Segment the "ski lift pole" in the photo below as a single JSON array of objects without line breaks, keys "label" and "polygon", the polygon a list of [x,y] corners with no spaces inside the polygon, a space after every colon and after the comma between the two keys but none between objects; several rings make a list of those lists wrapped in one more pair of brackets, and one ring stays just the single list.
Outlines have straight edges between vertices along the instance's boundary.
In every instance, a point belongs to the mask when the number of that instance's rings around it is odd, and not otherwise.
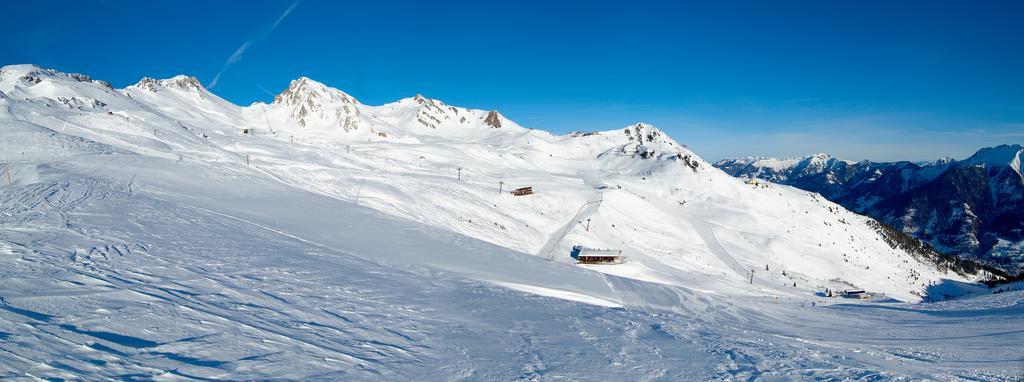
[{"label": "ski lift pole", "polygon": [[361,180],[358,188],[357,189],[357,194],[355,198],[355,204],[358,205],[359,203],[359,199],[361,192],[361,190],[365,181],[365,179]]},{"label": "ski lift pole", "polygon": [[266,125],[271,134],[275,134],[269,122],[269,119],[266,112],[265,105],[261,104],[261,106],[265,120]]},{"label": "ski lift pole", "polygon": [[[550,262],[554,260],[554,251],[558,245],[572,229],[576,225],[572,224],[568,226],[562,231],[559,237],[552,245],[545,257],[546,261]],[[601,203],[603,200],[603,198],[597,200],[589,201],[581,205],[579,209],[573,217],[574,221],[577,217],[588,205],[596,203]]]}]

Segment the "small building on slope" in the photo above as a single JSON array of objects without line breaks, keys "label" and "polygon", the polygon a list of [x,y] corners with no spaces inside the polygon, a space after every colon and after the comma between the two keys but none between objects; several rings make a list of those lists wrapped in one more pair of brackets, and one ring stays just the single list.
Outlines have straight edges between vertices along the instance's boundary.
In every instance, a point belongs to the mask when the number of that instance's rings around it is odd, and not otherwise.
[{"label": "small building on slope", "polygon": [[584,247],[580,245],[577,245],[572,248],[571,257],[581,264],[617,264],[622,262],[623,258],[621,250],[601,249],[596,249]]},{"label": "small building on slope", "polygon": [[511,191],[511,194],[517,196],[523,196],[535,194],[532,187],[522,187]]}]

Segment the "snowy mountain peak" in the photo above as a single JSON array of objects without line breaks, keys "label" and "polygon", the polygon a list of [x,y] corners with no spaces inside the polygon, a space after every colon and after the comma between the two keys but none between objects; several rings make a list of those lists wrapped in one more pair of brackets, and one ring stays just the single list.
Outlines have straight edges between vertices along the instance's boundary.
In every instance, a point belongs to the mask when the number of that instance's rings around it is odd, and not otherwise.
[{"label": "snowy mountain peak", "polygon": [[624,129],[624,132],[629,141],[642,145],[656,143],[664,143],[673,146],[678,146],[680,145],[659,129],[650,124],[644,123],[637,123]]},{"label": "snowy mountain peak", "polygon": [[615,164],[608,167],[624,173],[643,174],[649,175],[663,171],[674,172],[687,167],[692,172],[709,168],[708,164],[695,154],[675,141],[662,131],[652,125],[644,123],[637,123],[618,130],[595,133],[574,133],[569,136],[586,140],[597,139],[611,139],[619,144],[603,152],[598,157]]},{"label": "snowy mountain peak", "polygon": [[421,126],[432,129],[436,129],[444,127],[464,127],[476,125],[481,122],[493,128],[501,127],[501,116],[497,114],[483,117],[474,116],[473,110],[449,105],[442,101],[426,97],[421,94],[417,94],[413,97],[400,100],[397,105],[406,105],[415,109],[415,119]]},{"label": "snowy mountain peak", "polygon": [[744,167],[748,166],[753,168],[774,170],[775,171],[782,171],[787,170],[795,166],[802,159],[781,159],[759,156],[761,157],[747,156],[748,157],[722,159],[713,164],[717,167]]},{"label": "snowy mountain peak", "polygon": [[434,100],[426,98],[421,94],[418,93],[411,99],[415,102],[422,105],[429,103],[434,101]]},{"label": "snowy mountain peak", "polygon": [[40,78],[50,78],[65,74],[55,70],[42,68],[38,66],[30,64],[16,64],[0,67],[0,73],[5,78],[33,77]]},{"label": "snowy mountain peak", "polygon": [[418,93],[410,98],[403,99],[402,101],[408,100],[416,104],[424,106],[449,107],[450,106],[438,99],[430,98]]},{"label": "snowy mountain peak", "polygon": [[290,82],[289,87],[275,97],[269,107],[274,110],[275,119],[283,126],[296,125],[303,128],[314,127],[330,130],[340,128],[345,131],[351,131],[359,128],[359,102],[353,97],[335,88],[330,87],[306,77],[301,77]]},{"label": "snowy mountain peak", "polygon": [[[856,164],[857,162],[841,159],[826,153],[819,153],[798,158],[779,159],[768,157],[750,157],[734,159],[724,159],[716,162],[715,167],[728,167],[732,168],[747,167],[754,169],[757,174],[749,174],[753,177],[759,177],[771,173],[780,174],[784,172],[807,175],[823,173],[830,169],[844,167]],[[768,178],[775,181],[782,180],[776,176]]]},{"label": "snowy mountain peak", "polygon": [[0,67],[0,80],[19,79],[23,77],[51,77],[58,73],[54,70],[41,68],[35,65],[27,64],[17,64]]},{"label": "snowy mountain peak", "polygon": [[806,159],[813,162],[822,163],[834,157],[829,154],[825,153],[818,153],[809,156],[804,159]]},{"label": "snowy mountain peak", "polygon": [[50,69],[44,69],[36,65],[32,64],[10,64],[12,65],[7,65],[0,67],[0,71],[8,72],[9,71],[13,72],[14,71],[28,72],[33,71],[42,70],[55,71]]},{"label": "snowy mountain peak", "polygon": [[944,167],[956,162],[956,160],[952,157],[947,156],[931,161],[926,161],[916,162],[917,165],[923,167],[933,166],[938,167]]},{"label": "snowy mountain peak", "polygon": [[988,147],[978,150],[975,154],[960,163],[967,165],[973,165],[982,164],[992,166],[1011,166],[1015,162],[1019,163],[1024,149],[1020,144],[1014,144],[1010,145],[1005,144],[992,147]]},{"label": "snowy mountain peak", "polygon": [[413,97],[404,99],[399,102],[406,101],[410,101],[419,107],[421,110],[425,108],[428,109],[439,109],[437,110],[455,108],[437,99],[430,98],[426,97],[421,94],[417,94]]},{"label": "snowy mountain peak", "polygon": [[1024,180],[1024,174],[1021,170],[1021,166],[1024,161],[1024,148],[1019,144],[1014,144],[1010,145],[1005,144],[992,147],[982,148],[973,155],[963,161],[959,162],[959,166],[982,166],[992,169],[1009,168],[1016,173],[1021,180]]},{"label": "snowy mountain peak", "polygon": [[301,77],[291,81],[288,88],[274,98],[273,104],[284,104],[290,106],[297,106],[305,104],[310,107],[314,107],[314,104],[326,102],[337,102],[345,104],[358,104],[358,101],[353,97],[335,88],[329,87],[321,83],[305,77]]},{"label": "snowy mountain peak", "polygon": [[156,79],[149,77],[142,78],[138,83],[129,87],[131,88],[153,92],[158,92],[164,89],[172,88],[187,91],[205,91],[206,89],[202,86],[197,78],[193,76],[178,75],[168,79]]},{"label": "snowy mountain peak", "polygon": [[[819,173],[830,167],[841,160],[825,153],[818,153],[804,158],[794,167],[804,173]],[[852,162],[847,162],[845,163],[849,164]]]},{"label": "snowy mountain peak", "polygon": [[105,110],[112,103],[117,101],[116,92],[110,84],[104,81],[94,80],[86,75],[74,73],[66,73],[50,69],[46,69],[33,65],[10,65],[0,68],[0,90],[7,98],[27,101],[31,103],[48,107],[57,107],[63,110],[74,110],[94,112]]},{"label": "snowy mountain peak", "polygon": [[6,84],[2,87],[9,90],[15,86],[28,87],[34,86],[48,80],[90,83],[99,85],[108,90],[114,89],[107,81],[95,80],[86,75],[77,73],[67,73],[61,72],[51,69],[47,69],[31,64],[17,64],[15,65],[8,65],[0,68],[0,83]]}]

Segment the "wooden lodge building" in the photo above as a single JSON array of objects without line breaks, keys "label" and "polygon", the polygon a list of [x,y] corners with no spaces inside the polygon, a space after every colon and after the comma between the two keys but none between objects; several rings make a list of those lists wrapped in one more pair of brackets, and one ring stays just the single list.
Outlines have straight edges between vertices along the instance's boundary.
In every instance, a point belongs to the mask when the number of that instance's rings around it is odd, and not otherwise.
[{"label": "wooden lodge building", "polygon": [[577,260],[578,263],[583,264],[617,264],[622,262],[623,258],[621,250],[601,249],[597,249],[587,248],[580,245],[577,245],[572,248],[571,257]]},{"label": "wooden lodge building", "polygon": [[523,187],[511,191],[511,194],[515,196],[524,196],[534,194],[533,188],[531,187]]}]

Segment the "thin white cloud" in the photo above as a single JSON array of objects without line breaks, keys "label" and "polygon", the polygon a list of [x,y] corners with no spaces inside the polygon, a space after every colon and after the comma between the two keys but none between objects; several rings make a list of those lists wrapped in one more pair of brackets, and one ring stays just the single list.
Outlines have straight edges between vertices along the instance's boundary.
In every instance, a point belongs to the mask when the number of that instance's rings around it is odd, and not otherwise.
[{"label": "thin white cloud", "polygon": [[247,50],[255,43],[269,36],[299,4],[299,1],[295,1],[287,8],[284,11],[265,32],[243,43],[225,62],[221,69],[207,86],[207,88],[214,88],[219,82],[220,77],[233,65],[240,61]]},{"label": "thin white cloud", "polygon": [[296,1],[289,6],[279,17],[274,23],[266,34],[269,35],[273,30],[277,28],[280,23],[287,17],[298,4],[300,2]]},{"label": "thin white cloud", "polygon": [[228,59],[226,62],[226,65],[232,65],[237,62],[242,58],[242,54],[252,45],[254,41],[248,41],[240,46]]}]

